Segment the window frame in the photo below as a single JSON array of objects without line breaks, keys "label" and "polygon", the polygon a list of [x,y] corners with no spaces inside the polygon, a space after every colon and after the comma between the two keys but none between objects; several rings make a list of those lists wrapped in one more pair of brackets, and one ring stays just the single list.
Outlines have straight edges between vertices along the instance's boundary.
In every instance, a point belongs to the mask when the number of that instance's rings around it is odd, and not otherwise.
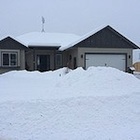
[{"label": "window frame", "polygon": [[[1,58],[1,63],[2,67],[8,68],[9,67],[18,67],[18,52],[16,51],[2,51],[1,54],[2,60]],[[5,65],[4,62],[4,54],[8,54],[8,65]],[[16,56],[15,59],[15,65],[11,64],[14,63],[11,61],[13,61],[11,57],[11,55],[15,55]]]}]

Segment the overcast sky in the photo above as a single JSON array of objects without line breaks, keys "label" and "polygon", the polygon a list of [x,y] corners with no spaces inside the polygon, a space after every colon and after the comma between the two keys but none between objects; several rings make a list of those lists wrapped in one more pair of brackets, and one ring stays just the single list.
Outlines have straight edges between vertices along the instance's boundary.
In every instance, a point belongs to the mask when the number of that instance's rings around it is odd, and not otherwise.
[{"label": "overcast sky", "polygon": [[122,34],[136,43],[140,45],[140,0],[0,0],[0,39],[9,35],[15,37],[22,34],[35,31],[41,31],[41,17],[43,16],[45,19],[45,32],[55,32],[74,33],[80,35],[87,33],[103,25],[110,25]]}]

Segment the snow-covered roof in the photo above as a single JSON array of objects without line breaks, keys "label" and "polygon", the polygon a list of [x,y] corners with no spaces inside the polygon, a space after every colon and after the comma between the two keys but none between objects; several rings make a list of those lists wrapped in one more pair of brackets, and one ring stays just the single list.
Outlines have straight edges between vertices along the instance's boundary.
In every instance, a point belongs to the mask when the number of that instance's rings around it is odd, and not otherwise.
[{"label": "snow-covered roof", "polygon": [[74,42],[72,42],[72,43],[68,45],[63,47],[64,46],[60,47],[59,51],[60,49],[62,51],[72,47],[82,41],[96,33],[102,29],[106,27],[107,27],[107,25],[103,25],[101,26],[86,34],[80,37]]},{"label": "snow-covered roof", "polygon": [[[86,34],[82,36],[74,42],[73,42],[67,46],[63,47],[63,46],[58,49],[62,51],[70,48],[84,40],[95,34],[101,30],[107,27],[109,27],[113,29],[113,28],[108,25],[103,25],[101,26]],[[124,36],[121,35],[120,33],[116,32],[117,33],[122,36],[122,38],[123,36],[125,40],[130,43],[136,48],[139,48],[138,45],[135,44],[129,39]]]},{"label": "snow-covered roof", "polygon": [[108,26],[109,25],[103,25],[86,34],[82,36],[79,36],[74,34],[58,33],[54,33],[38,32],[33,32],[25,34],[22,35],[17,37],[17,38],[20,42],[26,46],[40,46],[49,47],[47,46],[52,47],[60,47],[59,50],[62,51],[63,51],[67,49],[72,47],[82,41],[94,34],[101,30],[102,29]]},{"label": "snow-covered roof", "polygon": [[103,25],[90,32],[82,36],[80,36],[73,34],[59,33],[55,33],[39,32],[33,32],[25,34],[22,35],[17,37],[17,39],[21,41],[21,43],[25,45],[26,46],[40,46],[49,47],[47,46],[52,47],[60,47],[59,50],[62,51],[63,51],[74,46],[75,45],[80,42],[87,38],[96,33],[102,29],[106,27],[107,27],[107,25]]},{"label": "snow-covered roof", "polygon": [[73,42],[75,42],[78,38],[79,40],[79,36],[74,34],[58,33],[54,33],[38,32],[33,32],[25,34],[24,34],[20,36],[19,36],[16,38],[25,45],[28,46],[38,46],[49,47],[47,46],[52,47],[61,47],[59,46],[63,47],[67,46]]},{"label": "snow-covered roof", "polygon": [[17,38],[14,37],[10,35],[9,35],[7,36],[6,36],[0,39],[0,41],[1,41],[7,38],[11,38],[12,39],[25,46],[26,47],[28,46],[26,45],[25,45],[22,41]]},{"label": "snow-covered roof", "polygon": [[[98,32],[103,29],[107,27],[111,27],[108,25],[103,25],[90,32],[82,36],[80,36],[73,34],[59,33],[55,33],[39,32],[33,32],[22,35],[17,37],[17,40],[21,42],[23,44],[28,47],[28,46],[32,46],[36,47],[34,46],[51,47],[58,47],[60,51],[63,51],[70,48],[84,40]],[[127,41],[133,45],[137,48],[139,48],[131,41],[124,37],[126,40]]]}]

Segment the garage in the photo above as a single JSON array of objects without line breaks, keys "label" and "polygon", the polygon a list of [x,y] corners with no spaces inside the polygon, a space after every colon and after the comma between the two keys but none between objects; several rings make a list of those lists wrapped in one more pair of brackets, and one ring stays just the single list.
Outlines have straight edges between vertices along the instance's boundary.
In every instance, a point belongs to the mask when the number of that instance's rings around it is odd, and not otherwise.
[{"label": "garage", "polygon": [[126,71],[126,54],[86,54],[85,57],[85,63],[86,69],[91,66],[102,66],[113,67],[123,71]]}]

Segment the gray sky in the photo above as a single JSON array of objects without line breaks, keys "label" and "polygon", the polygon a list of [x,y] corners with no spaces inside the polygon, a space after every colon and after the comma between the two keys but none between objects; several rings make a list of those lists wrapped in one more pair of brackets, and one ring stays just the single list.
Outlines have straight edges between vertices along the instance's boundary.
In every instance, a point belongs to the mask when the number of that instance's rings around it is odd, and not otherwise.
[{"label": "gray sky", "polygon": [[41,31],[41,16],[45,17],[45,32],[55,32],[74,33],[80,35],[87,33],[103,25],[109,24],[118,31],[129,39],[136,43],[140,45],[140,0],[0,0],[0,39],[9,35],[15,37],[22,34],[35,31]]}]

